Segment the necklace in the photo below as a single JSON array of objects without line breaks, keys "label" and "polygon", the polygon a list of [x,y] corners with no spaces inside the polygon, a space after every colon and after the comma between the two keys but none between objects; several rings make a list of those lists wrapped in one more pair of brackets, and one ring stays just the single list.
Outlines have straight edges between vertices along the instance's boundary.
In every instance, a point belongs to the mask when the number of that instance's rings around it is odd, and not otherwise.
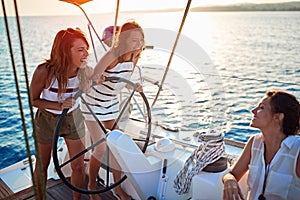
[{"label": "necklace", "polygon": [[271,164],[265,166],[265,173],[263,185],[263,189],[262,194],[259,195],[258,200],[266,200],[266,198],[264,196],[265,189],[266,187],[266,183],[269,171],[270,165]]},{"label": "necklace", "polygon": [[265,192],[267,179],[270,167],[270,164],[272,163],[267,164],[266,161],[266,147],[264,143],[264,147],[265,151],[264,153],[265,163],[265,174],[264,178],[263,187],[262,194],[259,195],[258,200],[266,200],[265,196],[264,195]]}]

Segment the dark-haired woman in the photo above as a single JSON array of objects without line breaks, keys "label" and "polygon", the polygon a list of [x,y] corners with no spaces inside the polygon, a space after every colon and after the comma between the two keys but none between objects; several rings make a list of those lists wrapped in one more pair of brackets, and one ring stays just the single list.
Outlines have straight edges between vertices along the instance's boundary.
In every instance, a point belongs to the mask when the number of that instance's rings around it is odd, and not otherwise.
[{"label": "dark-haired woman", "polygon": [[247,199],[263,200],[264,199],[280,200],[284,199],[293,200],[299,199],[300,195],[300,139],[297,135],[299,131],[299,121],[300,107],[299,102],[296,97],[286,92],[277,90],[267,91],[265,96],[256,108],[252,110],[253,116],[250,126],[260,129],[261,133],[251,137],[247,143],[240,157],[229,173],[225,174],[223,178],[224,188],[223,195],[223,199],[244,199],[241,192],[238,182],[248,169],[249,171],[247,183],[249,187]]}]

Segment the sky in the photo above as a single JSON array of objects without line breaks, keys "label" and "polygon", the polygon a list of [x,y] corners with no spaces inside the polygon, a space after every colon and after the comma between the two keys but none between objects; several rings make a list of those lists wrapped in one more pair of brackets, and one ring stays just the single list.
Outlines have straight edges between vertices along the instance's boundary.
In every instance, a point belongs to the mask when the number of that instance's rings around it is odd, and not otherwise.
[{"label": "sky", "polygon": [[[21,16],[48,15],[76,15],[81,14],[81,11],[75,6],[68,3],[57,0],[16,0],[20,17]],[[120,0],[120,11],[135,10],[153,9],[176,8],[184,8],[186,4],[187,0]],[[116,8],[117,0],[93,0],[93,1],[83,4],[82,7],[89,14],[105,12],[114,12],[115,8]],[[283,2],[296,1],[294,0],[193,0],[191,6],[192,7],[211,4],[216,5],[230,4],[239,3],[270,3]],[[12,0],[4,0],[6,12],[8,16],[14,15],[14,6]],[[3,8],[1,4],[0,16],[3,16]]]}]

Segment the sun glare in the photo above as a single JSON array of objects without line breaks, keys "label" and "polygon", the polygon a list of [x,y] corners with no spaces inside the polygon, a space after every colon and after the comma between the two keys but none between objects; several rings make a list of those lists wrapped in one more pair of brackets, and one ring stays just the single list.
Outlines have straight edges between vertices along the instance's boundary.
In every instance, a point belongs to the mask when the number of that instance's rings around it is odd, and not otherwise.
[{"label": "sun glare", "polygon": [[[25,1],[19,0],[17,2],[20,15],[26,16],[43,15],[77,15],[81,13],[75,6],[69,5],[72,3],[66,3],[74,0],[35,0]],[[174,8],[183,8],[187,5],[187,0],[162,0],[120,0],[119,11],[126,11],[133,10],[131,11],[142,10],[152,10]],[[115,12],[118,0],[109,1],[99,0],[77,0],[81,3],[83,3],[82,6],[89,14],[96,13],[100,13]],[[267,3],[286,2],[290,0],[203,0],[199,1],[195,0],[191,2],[191,7],[195,7],[207,5],[221,5],[239,3],[247,2],[248,3]],[[13,1],[6,1],[5,3],[8,15],[15,15],[14,10]],[[1,8],[0,12],[0,16],[3,16],[3,12]]]}]

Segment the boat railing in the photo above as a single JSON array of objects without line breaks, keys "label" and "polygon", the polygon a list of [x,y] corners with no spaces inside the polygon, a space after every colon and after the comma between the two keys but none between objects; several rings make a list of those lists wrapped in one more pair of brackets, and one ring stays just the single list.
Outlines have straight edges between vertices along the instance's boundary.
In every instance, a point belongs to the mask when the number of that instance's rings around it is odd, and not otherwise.
[{"label": "boat railing", "polygon": [[[171,141],[175,143],[184,147],[193,148],[193,149],[198,147],[198,145],[196,144],[188,143],[182,140],[171,138],[169,138]],[[242,149],[244,148],[245,144],[241,142],[225,138],[223,139],[225,144],[228,145]],[[158,135],[152,132],[151,135],[152,138],[157,139],[161,139],[165,137],[166,136]],[[139,132],[143,135],[145,135],[147,134],[146,131],[142,130]]]}]

